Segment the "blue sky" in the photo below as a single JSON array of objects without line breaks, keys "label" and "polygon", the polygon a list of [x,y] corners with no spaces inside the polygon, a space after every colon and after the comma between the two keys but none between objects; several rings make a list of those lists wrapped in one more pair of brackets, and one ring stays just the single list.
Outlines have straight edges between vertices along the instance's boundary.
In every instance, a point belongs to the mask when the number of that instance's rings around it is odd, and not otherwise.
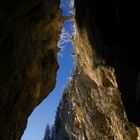
[{"label": "blue sky", "polygon": [[[73,52],[73,46],[71,42],[70,43],[70,38],[73,34],[73,27],[74,21],[65,21],[64,24],[64,26],[62,30],[62,34],[58,43],[58,45],[61,49],[61,50],[58,55],[58,60],[60,68],[59,69],[57,73],[57,81],[55,89],[51,92],[47,98],[37,107],[34,110],[30,117],[29,116],[27,127],[23,135],[21,140],[42,140],[43,138],[46,126],[49,123],[51,125],[53,124],[55,117],[56,110],[63,93],[64,88],[66,85],[73,69],[74,67],[74,60],[71,55]],[[69,5],[69,0],[62,0],[61,3],[60,7],[63,9],[63,15],[71,15],[72,13],[72,7],[71,9],[72,3]]]},{"label": "blue sky", "polygon": [[60,7],[61,10],[62,8],[63,16],[69,16],[73,14],[74,0],[61,0]]}]

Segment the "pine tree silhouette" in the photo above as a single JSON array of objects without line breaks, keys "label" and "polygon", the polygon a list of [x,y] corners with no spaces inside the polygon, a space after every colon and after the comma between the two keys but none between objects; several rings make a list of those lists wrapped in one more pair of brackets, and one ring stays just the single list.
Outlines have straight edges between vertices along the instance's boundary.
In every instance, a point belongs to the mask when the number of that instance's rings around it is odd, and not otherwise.
[{"label": "pine tree silhouette", "polygon": [[47,124],[44,137],[43,140],[51,140],[51,138],[49,137],[51,137],[50,134],[51,136],[51,132],[50,129],[49,124]]},{"label": "pine tree silhouette", "polygon": [[55,126],[53,125],[51,129],[51,140],[55,140]]}]

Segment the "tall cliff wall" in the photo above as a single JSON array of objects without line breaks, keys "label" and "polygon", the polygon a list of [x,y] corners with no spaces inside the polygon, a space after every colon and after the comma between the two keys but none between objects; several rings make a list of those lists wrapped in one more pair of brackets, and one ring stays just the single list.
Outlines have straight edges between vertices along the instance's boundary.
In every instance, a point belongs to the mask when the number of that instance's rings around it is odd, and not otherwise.
[{"label": "tall cliff wall", "polygon": [[104,85],[100,85],[91,79],[88,75],[81,71],[80,73],[75,73],[73,80],[69,84],[64,93],[63,98],[58,109],[55,125],[56,127],[56,133],[55,140],[137,140],[138,136],[137,135],[137,131],[134,125],[128,122],[123,106],[121,100],[120,93],[117,87],[113,85],[113,78],[114,74],[113,71],[102,68],[97,72],[100,72],[100,76],[103,77],[103,82],[105,79],[104,75],[105,73],[108,77],[105,82]]},{"label": "tall cliff wall", "polygon": [[[86,2],[82,0],[75,0],[75,9],[76,13],[75,17],[77,29],[76,36],[75,47],[76,59],[77,63],[76,72],[73,79],[69,85],[68,90],[64,95],[64,99],[60,107],[56,121],[57,125],[57,132],[56,136],[57,140],[73,139],[106,140],[136,140],[138,134],[135,127],[130,122],[140,125],[140,109],[139,111],[140,98],[139,79],[140,67],[139,61],[140,57],[138,49],[136,45],[136,25],[135,27],[136,18],[135,1],[128,2],[124,3],[119,0],[110,0],[106,1],[96,0],[86,0]],[[56,54],[59,50],[56,46],[63,20],[60,13],[58,0],[26,0],[22,1],[14,0],[5,0],[0,3],[0,140],[19,140],[26,126],[26,122],[28,117],[32,111],[48,94],[54,87],[55,83],[56,73],[58,66],[56,59]]]},{"label": "tall cliff wall", "polygon": [[[116,77],[114,68],[105,64],[105,62],[100,62],[104,60],[102,60],[96,56],[96,53],[92,49],[90,44],[88,41],[86,32],[82,30],[82,35],[79,35],[79,32],[77,32],[75,53],[76,51],[77,69],[73,75],[72,79],[69,83],[64,92],[63,98],[59,106],[57,113],[55,125],[56,127],[56,133],[55,140],[136,140],[139,138],[136,126],[128,121],[123,104],[122,103],[121,94],[119,90],[118,85],[116,81]],[[94,63],[95,60],[96,66]]]},{"label": "tall cliff wall", "polygon": [[75,15],[77,30],[75,40],[75,46],[76,64],[77,68],[72,80],[64,92],[63,98],[60,104],[56,118],[56,140],[66,139],[75,140],[135,140],[139,139],[139,129],[135,125],[139,126],[140,122],[139,106],[140,102],[139,93],[139,59],[138,50],[136,44],[136,30],[135,25],[136,21],[135,16],[135,0],[131,3],[128,2],[124,4],[118,0],[101,1],[97,0],[92,1],[88,0],[86,2],[75,0],[75,5],[76,15]]},{"label": "tall cliff wall", "polygon": [[104,61],[108,66],[114,67],[117,79],[118,86],[122,94],[122,98],[129,120],[136,123],[140,126],[140,116],[139,111],[140,98],[135,96],[140,94],[139,90],[136,91],[137,88],[138,78],[140,71],[140,64],[138,60],[140,59],[138,48],[136,44],[136,1],[128,2],[124,3],[119,0],[108,0],[107,2],[104,0],[103,1],[97,0],[92,1],[88,0],[86,2],[82,1],[79,4],[78,0],[75,0],[76,12],[76,20],[79,29],[82,35],[82,30],[85,30],[87,34],[87,38],[91,47],[95,53],[94,57],[99,58],[93,60],[95,65],[100,65]]},{"label": "tall cliff wall", "polygon": [[58,50],[57,45],[58,37],[60,33],[63,21],[59,7],[59,0],[20,0],[22,1],[14,0],[5,0],[0,2],[0,140],[19,140],[26,126],[27,120],[30,114],[33,110],[49,93],[53,89],[55,85],[56,79],[56,74],[58,67],[56,58]]}]

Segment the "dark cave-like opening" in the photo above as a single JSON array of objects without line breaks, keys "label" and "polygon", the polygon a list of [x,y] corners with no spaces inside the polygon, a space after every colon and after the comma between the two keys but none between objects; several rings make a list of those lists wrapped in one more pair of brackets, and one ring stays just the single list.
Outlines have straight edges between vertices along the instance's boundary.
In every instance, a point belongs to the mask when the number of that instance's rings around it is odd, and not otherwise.
[{"label": "dark cave-like opening", "polygon": [[122,99],[129,121],[134,123],[140,127],[140,111],[139,107],[140,103],[140,89],[139,91],[140,86],[139,82],[140,82],[139,78],[140,68],[140,57],[137,45],[136,44],[136,2],[134,1],[124,3],[119,0],[114,0],[102,1],[96,0],[92,1],[88,0],[86,2],[82,1],[75,0],[76,14],[76,20],[78,24],[79,28],[86,28],[90,42],[94,48],[98,56],[106,60],[106,64],[115,68],[116,76],[119,88],[121,92]]}]

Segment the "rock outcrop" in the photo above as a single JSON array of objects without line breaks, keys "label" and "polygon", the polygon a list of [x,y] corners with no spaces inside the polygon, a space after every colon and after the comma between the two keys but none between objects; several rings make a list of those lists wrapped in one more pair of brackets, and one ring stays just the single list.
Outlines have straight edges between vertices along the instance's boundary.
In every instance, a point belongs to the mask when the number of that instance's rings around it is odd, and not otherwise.
[{"label": "rock outcrop", "polygon": [[102,65],[105,61],[105,64],[114,68],[115,70],[118,86],[122,94],[121,94],[124,106],[129,119],[131,121],[140,126],[140,111],[138,106],[140,105],[140,98],[135,96],[139,95],[139,90],[136,91],[136,86],[138,82],[138,78],[140,71],[140,65],[139,61],[140,57],[137,45],[136,44],[136,1],[129,2],[125,3],[121,2],[118,0],[112,0],[104,1],[95,0],[93,1],[87,0],[86,3],[82,0],[79,4],[78,0],[75,0],[76,12],[76,19],[78,27],[80,32],[85,31],[87,35],[88,42],[95,54],[94,55],[93,62],[95,66]]},{"label": "rock outcrop", "polygon": [[137,130],[134,125],[128,122],[121,100],[120,93],[114,80],[114,71],[108,68],[100,67],[97,71],[101,75],[97,75],[102,79],[103,85],[98,85],[97,81],[95,81],[82,71],[80,72],[77,71],[67,87],[64,92],[63,98],[59,106],[57,113],[55,124],[55,140],[137,140],[138,137]]},{"label": "rock outcrop", "polygon": [[[56,140],[65,140],[69,139],[74,140],[138,140],[139,129],[134,126],[140,126],[140,91],[139,87],[140,83],[140,57],[138,49],[136,45],[136,17],[135,0],[133,1],[124,3],[119,0],[110,0],[106,1],[94,0],[75,0],[75,6],[76,34],[75,43],[76,71],[72,80],[67,87],[62,101],[60,105],[56,119]],[[6,0],[1,2],[0,7],[0,93],[0,140],[19,140],[26,126],[26,122],[28,117],[32,111],[49,93],[54,87],[55,83],[56,73],[58,66],[56,59],[56,55],[58,51],[57,45],[58,35],[62,26],[63,20],[60,13],[58,0],[26,0],[22,1],[14,0]]]},{"label": "rock outcrop", "polygon": [[[139,56],[137,52],[136,42],[135,19],[135,2],[127,5],[126,11],[122,11],[123,4],[116,0],[102,1],[96,0],[92,1],[88,0],[86,2],[75,0],[76,16],[75,14],[77,30],[75,40],[76,72],[64,92],[63,98],[59,106],[56,118],[55,127],[56,125],[56,140],[63,140],[61,139],[72,140],[135,140],[140,139],[139,134],[139,129],[135,126],[139,126],[140,122],[139,106],[140,102],[139,93],[139,61]],[[129,40],[129,34],[133,34],[131,40]],[[133,19],[132,21],[128,22],[128,18]],[[125,28],[129,25],[130,29]],[[133,45],[133,50],[131,46],[131,45]]]},{"label": "rock outcrop", "polygon": [[14,0],[5,0],[0,3],[0,140],[19,140],[26,126],[27,119],[33,110],[51,91],[54,88],[56,80],[56,73],[58,68],[57,57],[57,53],[59,49],[57,48],[57,44],[63,23],[63,19],[59,8],[60,0],[26,0],[22,1]]}]

